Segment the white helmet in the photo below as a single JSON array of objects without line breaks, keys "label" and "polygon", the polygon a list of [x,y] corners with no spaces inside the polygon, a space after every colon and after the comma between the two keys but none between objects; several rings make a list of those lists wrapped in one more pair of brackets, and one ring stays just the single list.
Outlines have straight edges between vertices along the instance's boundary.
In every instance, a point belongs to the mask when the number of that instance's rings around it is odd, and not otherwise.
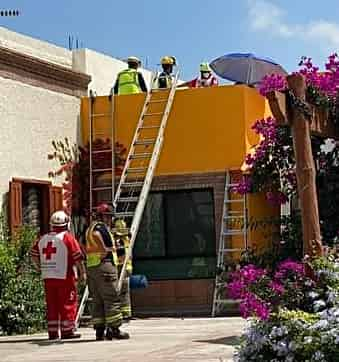
[{"label": "white helmet", "polygon": [[63,211],[55,211],[51,216],[50,221],[50,225],[53,227],[64,227],[69,225],[70,219],[68,215]]}]

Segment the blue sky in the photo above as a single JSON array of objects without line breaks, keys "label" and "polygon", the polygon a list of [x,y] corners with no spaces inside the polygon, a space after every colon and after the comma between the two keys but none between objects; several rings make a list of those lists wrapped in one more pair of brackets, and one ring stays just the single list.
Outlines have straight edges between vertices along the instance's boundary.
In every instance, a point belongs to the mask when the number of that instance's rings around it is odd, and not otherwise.
[{"label": "blue sky", "polygon": [[339,3],[335,0],[318,1],[274,0],[174,0],[170,1],[148,0],[99,0],[95,1],[85,0],[1,0],[0,9],[18,9],[22,14],[17,18],[0,18],[0,25],[15,31],[45,40],[67,48],[69,35],[76,37],[87,47],[113,56],[124,58],[130,55],[137,55],[153,69],[157,66],[160,57],[165,54],[175,55],[179,61],[183,79],[195,76],[200,61],[209,61],[223,54],[233,52],[251,52],[272,58],[281,64],[289,71],[293,71],[302,55],[309,55],[321,66],[329,53],[339,49]]}]

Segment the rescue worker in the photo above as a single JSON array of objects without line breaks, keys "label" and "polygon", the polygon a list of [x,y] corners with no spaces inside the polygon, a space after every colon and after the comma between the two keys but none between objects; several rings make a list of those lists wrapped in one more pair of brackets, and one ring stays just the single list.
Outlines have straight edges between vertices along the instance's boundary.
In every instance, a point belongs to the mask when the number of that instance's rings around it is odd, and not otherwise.
[{"label": "rescue worker", "polygon": [[138,71],[139,66],[141,65],[141,61],[136,57],[131,56],[127,60],[128,68],[120,72],[117,77],[114,87],[114,94],[122,95],[139,93],[143,92],[147,92],[147,87],[142,73]]},{"label": "rescue worker", "polygon": [[[125,221],[121,219],[117,219],[114,223],[113,235],[115,242],[118,260],[118,267],[119,277],[130,245],[130,237],[129,230],[127,229]],[[123,282],[120,294],[120,309],[124,320],[129,321],[132,316],[130,294],[129,278],[132,274],[132,262],[131,257],[127,263],[126,273]]]},{"label": "rescue worker", "polygon": [[69,231],[69,226],[70,220],[67,214],[63,211],[57,211],[51,215],[50,221],[51,231],[38,240],[31,249],[32,260],[41,272],[42,278],[44,280],[45,296],[47,307],[47,317],[48,335],[50,340],[54,340],[59,338],[59,329],[61,332],[61,339],[67,339],[80,338],[81,335],[74,332],[77,309],[77,294],[76,279],[74,270],[74,266],[78,267],[80,278],[86,282],[86,274],[80,247],[77,241]]},{"label": "rescue worker", "polygon": [[218,82],[217,78],[213,75],[212,71],[208,63],[205,62],[200,64],[200,76],[190,81],[181,84],[177,87],[188,87],[192,88],[205,87],[218,86]]},{"label": "rescue worker", "polygon": [[173,56],[163,56],[161,60],[162,71],[158,76],[155,81],[153,88],[160,89],[170,88],[172,84],[173,78],[173,67],[176,66],[176,58]]},{"label": "rescue worker", "polygon": [[[112,235],[104,222],[105,220],[104,212],[108,212],[108,204],[106,211],[104,207],[99,208],[96,216],[98,220],[94,220],[86,231],[86,238],[85,247],[87,258],[88,282],[90,294],[93,299],[92,306],[92,312],[93,324],[96,331],[96,340],[104,340],[105,338],[109,340],[118,339],[129,339],[129,334],[120,330],[122,322],[122,315],[120,309],[120,301],[117,292],[118,275],[117,264],[117,258]],[[107,331],[105,337],[105,329],[107,326]]]}]

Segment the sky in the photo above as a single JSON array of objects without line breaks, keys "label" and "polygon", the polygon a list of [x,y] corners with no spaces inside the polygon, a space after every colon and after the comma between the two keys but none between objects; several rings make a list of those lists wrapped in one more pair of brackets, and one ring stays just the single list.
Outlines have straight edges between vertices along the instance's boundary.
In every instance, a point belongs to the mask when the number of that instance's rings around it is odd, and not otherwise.
[{"label": "sky", "polygon": [[235,52],[251,52],[258,55],[272,58],[290,72],[296,70],[301,56],[309,56],[322,68],[328,55],[339,49],[339,4],[337,0],[312,1],[300,0],[173,0],[169,1],[149,0],[56,0],[0,0],[0,10],[19,9],[20,17],[0,17],[0,26],[68,48],[68,39],[70,35],[85,47],[119,58],[125,58],[131,55],[139,56],[148,68],[157,69],[161,55],[175,55],[180,66],[181,78],[188,79],[196,76],[200,62],[212,60],[224,54]]}]

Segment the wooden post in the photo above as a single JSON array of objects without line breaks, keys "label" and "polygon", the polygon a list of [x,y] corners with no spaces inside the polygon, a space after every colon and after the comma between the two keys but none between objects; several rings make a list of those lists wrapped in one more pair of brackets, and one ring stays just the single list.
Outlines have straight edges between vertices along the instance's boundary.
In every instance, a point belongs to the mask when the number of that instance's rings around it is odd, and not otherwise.
[{"label": "wooden post", "polygon": [[[296,165],[297,186],[301,209],[303,236],[303,247],[304,255],[308,255],[312,257],[322,254],[322,246],[319,219],[319,215],[316,186],[316,173],[314,161],[312,153],[310,130],[310,122],[299,108],[292,106],[288,113],[288,122],[291,126]],[[288,86],[296,97],[305,102],[306,83],[304,77],[299,74],[294,74],[287,77]]]}]

